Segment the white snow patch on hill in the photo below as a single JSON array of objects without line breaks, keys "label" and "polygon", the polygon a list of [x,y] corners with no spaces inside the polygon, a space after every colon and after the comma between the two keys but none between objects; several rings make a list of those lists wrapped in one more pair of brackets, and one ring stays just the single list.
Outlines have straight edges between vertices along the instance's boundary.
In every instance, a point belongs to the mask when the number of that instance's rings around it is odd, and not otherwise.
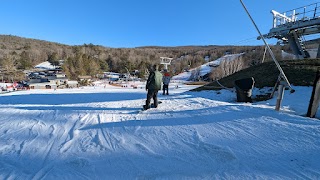
[{"label": "white snow patch on hill", "polygon": [[51,64],[50,62],[46,61],[44,62],[43,62],[35,66],[35,68],[36,68],[44,70],[54,70],[56,67]]},{"label": "white snow patch on hill", "polygon": [[245,53],[241,53],[237,54],[232,54],[224,55],[223,57],[219,58],[218,59],[204,64],[196,68],[191,69],[187,72],[184,72],[177,75],[172,78],[172,80],[188,81],[194,72],[199,70],[200,71],[199,74],[201,76],[203,76],[211,72],[212,71],[212,67],[217,66],[219,66],[221,62],[226,61],[231,61],[235,60],[239,57],[243,55]]}]

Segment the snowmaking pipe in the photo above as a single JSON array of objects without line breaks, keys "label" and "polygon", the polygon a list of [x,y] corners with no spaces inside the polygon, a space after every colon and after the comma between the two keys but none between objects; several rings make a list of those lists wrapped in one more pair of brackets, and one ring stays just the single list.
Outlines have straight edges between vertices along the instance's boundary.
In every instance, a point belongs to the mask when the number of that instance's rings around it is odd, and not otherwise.
[{"label": "snowmaking pipe", "polygon": [[242,0],[240,0],[241,3],[246,12],[256,29],[264,43],[267,48],[268,51],[277,67],[280,72],[280,76],[282,77],[286,84],[290,89],[291,94],[292,93],[295,92],[295,91],[290,84],[283,70],[278,62],[275,57],[270,47],[263,36],[258,27],[254,21],[245,5]]}]

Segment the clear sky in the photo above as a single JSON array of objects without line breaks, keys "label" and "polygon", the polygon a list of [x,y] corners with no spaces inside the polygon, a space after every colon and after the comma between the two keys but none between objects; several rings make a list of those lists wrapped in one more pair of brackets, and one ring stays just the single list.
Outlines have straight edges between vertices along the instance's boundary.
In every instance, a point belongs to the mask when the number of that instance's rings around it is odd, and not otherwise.
[{"label": "clear sky", "polygon": [[[95,44],[110,47],[119,47],[160,46],[207,45],[262,45],[264,42],[256,40],[258,34],[244,10],[239,0],[2,0],[0,10],[0,34],[21,36],[22,37],[38,39],[70,45]],[[282,12],[314,3],[320,0],[243,0],[249,11],[263,34],[267,33],[272,26],[272,14],[269,12],[273,9],[279,12]],[[271,44],[276,41],[267,41]]]}]

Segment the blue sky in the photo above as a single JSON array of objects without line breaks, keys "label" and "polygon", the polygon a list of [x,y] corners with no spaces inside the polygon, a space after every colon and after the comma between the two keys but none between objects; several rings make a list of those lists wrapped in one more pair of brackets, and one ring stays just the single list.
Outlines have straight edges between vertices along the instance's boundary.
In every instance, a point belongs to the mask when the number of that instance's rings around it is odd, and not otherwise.
[{"label": "blue sky", "polygon": [[[244,10],[239,0],[135,0],[46,0],[42,1],[38,0],[4,0],[1,2],[0,13],[1,25],[0,34],[12,35],[49,41],[70,45],[95,44],[110,47],[134,47],[154,45],[159,46],[207,45],[262,45],[264,42],[256,40],[258,34]],[[270,12],[272,9],[281,12],[318,2],[317,0],[243,0],[262,33],[267,33],[272,25],[272,15]],[[274,43],[274,40],[269,40],[270,44]]]}]

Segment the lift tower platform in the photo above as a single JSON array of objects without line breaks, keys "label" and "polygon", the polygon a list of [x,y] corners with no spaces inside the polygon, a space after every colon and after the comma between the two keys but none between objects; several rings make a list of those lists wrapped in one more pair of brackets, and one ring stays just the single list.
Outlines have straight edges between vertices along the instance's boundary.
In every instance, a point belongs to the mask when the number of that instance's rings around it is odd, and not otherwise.
[{"label": "lift tower platform", "polygon": [[[303,7],[302,7],[281,13],[273,10],[271,12],[273,15],[273,26],[270,30],[268,34],[263,35],[264,38],[277,38],[279,42],[285,44],[289,43],[291,49],[297,58],[300,59],[309,58],[310,56],[308,52],[305,47],[305,43],[303,40],[303,36],[308,35],[312,35],[320,33],[320,11],[318,10],[320,3],[320,2]],[[320,53],[319,52],[320,48],[319,48],[317,57]],[[261,39],[260,35],[257,39]]]}]

